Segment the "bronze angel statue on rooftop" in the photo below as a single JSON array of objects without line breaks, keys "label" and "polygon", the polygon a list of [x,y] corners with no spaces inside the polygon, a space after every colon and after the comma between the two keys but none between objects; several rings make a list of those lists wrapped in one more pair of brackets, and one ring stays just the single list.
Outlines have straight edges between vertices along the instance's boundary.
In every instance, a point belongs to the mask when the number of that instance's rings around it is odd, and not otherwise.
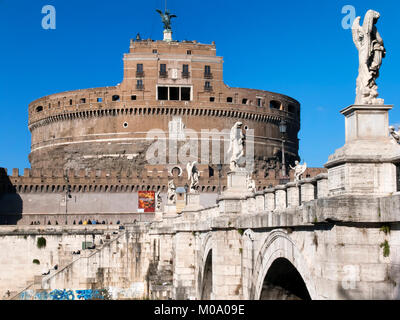
[{"label": "bronze angel statue on rooftop", "polygon": [[172,14],[172,16],[169,11],[170,10],[166,10],[164,14],[161,10],[155,10],[159,13],[162,19],[162,21],[164,25],[164,30],[168,30],[168,31],[172,30],[171,27],[171,19],[173,18],[177,18],[177,16]]},{"label": "bronze angel statue on rooftop", "polygon": [[382,60],[385,56],[386,52],[383,41],[376,27],[376,24],[380,17],[380,13],[370,10],[366,13],[362,27],[360,24],[361,17],[357,17],[354,21],[352,28],[353,40],[359,52],[359,75],[357,79],[356,100],[355,105],[366,105],[373,104],[384,105],[384,99],[378,99],[378,87],[375,80],[379,77],[379,71],[382,64]]}]

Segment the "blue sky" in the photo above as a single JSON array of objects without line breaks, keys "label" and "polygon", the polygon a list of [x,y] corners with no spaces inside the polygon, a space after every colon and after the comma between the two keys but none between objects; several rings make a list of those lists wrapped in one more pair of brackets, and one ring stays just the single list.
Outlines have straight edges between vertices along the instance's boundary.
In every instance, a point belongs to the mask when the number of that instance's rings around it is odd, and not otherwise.
[{"label": "blue sky", "polygon": [[[329,155],[344,144],[344,117],[338,112],[355,101],[355,84],[358,68],[358,55],[351,38],[351,31],[342,29],[342,6],[353,5],[358,15],[363,16],[369,8],[379,11],[382,16],[378,26],[388,52],[378,81],[380,95],[386,103],[396,105],[390,115],[390,123],[395,124],[400,123],[400,99],[399,95],[400,81],[399,2],[391,0],[358,0],[336,1],[297,0],[275,1],[258,0],[238,1],[206,0],[198,1],[168,0],[168,8],[179,17],[173,21],[174,38],[178,40],[196,40],[203,43],[216,42],[218,55],[224,56],[224,82],[233,87],[255,88],[287,94],[301,102],[300,156],[309,166],[320,167],[327,161]],[[27,127],[28,117],[27,109],[30,102],[45,95],[69,90],[116,85],[123,79],[122,56],[129,48],[129,39],[134,38],[139,31],[143,38],[162,39],[162,25],[155,9],[164,9],[164,0],[151,0],[145,1],[123,0],[104,1],[100,0],[0,0],[0,167],[13,168],[29,168],[30,134]],[[55,5],[57,21],[56,30],[45,30],[41,28],[42,8],[46,5]]]}]

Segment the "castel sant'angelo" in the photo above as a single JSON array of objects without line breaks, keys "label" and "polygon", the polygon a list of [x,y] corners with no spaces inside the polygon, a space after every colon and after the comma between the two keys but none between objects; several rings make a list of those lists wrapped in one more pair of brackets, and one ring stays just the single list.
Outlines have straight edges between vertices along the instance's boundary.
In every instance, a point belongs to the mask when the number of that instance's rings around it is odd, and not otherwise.
[{"label": "castel sant'angelo", "polygon": [[[29,129],[32,135],[31,152],[29,156],[31,167],[22,174],[16,169],[10,173],[3,169],[0,176],[0,199],[2,203],[0,211],[0,224],[71,223],[87,218],[97,218],[101,221],[132,221],[136,215],[143,217],[152,215],[138,215],[138,191],[159,191],[165,204],[169,180],[173,180],[176,187],[187,187],[186,163],[177,155],[187,143],[185,139],[189,133],[197,135],[197,155],[194,159],[200,172],[199,189],[202,205],[214,204],[219,192],[225,189],[229,161],[225,162],[229,140],[229,132],[235,123],[241,122],[248,141],[252,141],[254,162],[253,175],[257,190],[263,190],[289,180],[290,171],[286,177],[282,172],[282,158],[287,169],[298,159],[300,120],[300,103],[286,95],[260,90],[228,87],[223,81],[223,58],[216,55],[216,44],[201,44],[196,41],[176,41],[172,39],[172,31],[164,25],[164,40],[141,39],[139,34],[130,43],[129,53],[125,54],[123,59],[124,77],[121,83],[113,87],[85,89],[54,94],[33,101],[29,106]],[[149,138],[149,133],[160,138],[160,134],[154,134],[154,130],[165,133],[164,139],[167,149],[164,163],[154,163],[146,157],[155,140]],[[315,176],[324,169],[308,169],[307,176]],[[220,157],[215,160],[215,139],[220,143],[216,148]],[[280,127],[284,122],[286,127],[286,133],[282,133]],[[176,141],[173,149],[170,141]],[[281,152],[284,144],[284,158]]]}]

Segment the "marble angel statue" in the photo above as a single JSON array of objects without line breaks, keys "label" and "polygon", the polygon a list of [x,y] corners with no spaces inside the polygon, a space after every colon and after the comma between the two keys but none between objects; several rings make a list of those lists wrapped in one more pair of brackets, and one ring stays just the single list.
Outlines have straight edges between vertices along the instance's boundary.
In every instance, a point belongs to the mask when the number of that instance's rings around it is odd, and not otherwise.
[{"label": "marble angel statue", "polygon": [[168,182],[168,204],[175,204],[176,202],[176,188],[173,180],[172,180]]},{"label": "marble angel statue", "polygon": [[357,17],[354,21],[352,29],[353,40],[359,52],[359,74],[357,79],[356,100],[355,105],[369,105],[373,104],[378,105],[384,105],[384,99],[378,99],[378,88],[376,81],[379,76],[379,73],[383,58],[385,58],[386,52],[383,41],[376,27],[376,25],[380,17],[379,13],[370,9],[366,14],[362,26],[360,24],[361,17]]},{"label": "marble angel statue", "polygon": [[196,165],[197,165],[197,162],[195,160],[192,164],[190,161],[187,165],[188,180],[190,180],[191,181],[189,189],[191,193],[196,191],[199,185],[199,178],[200,174],[198,169]]},{"label": "marble angel statue", "polygon": [[307,168],[307,164],[305,162],[302,166],[299,162],[300,161],[295,161],[295,167],[293,167],[290,165],[289,165],[291,169],[292,169],[296,172],[294,172],[295,178],[295,182],[299,182],[302,178],[302,176],[305,172]]},{"label": "marble angel statue", "polygon": [[237,122],[232,128],[230,134],[230,144],[229,148],[228,153],[232,152],[232,154],[230,162],[230,167],[231,171],[235,171],[239,168],[239,164],[244,155],[244,146],[246,137],[243,133],[242,128],[243,124],[241,122]]}]

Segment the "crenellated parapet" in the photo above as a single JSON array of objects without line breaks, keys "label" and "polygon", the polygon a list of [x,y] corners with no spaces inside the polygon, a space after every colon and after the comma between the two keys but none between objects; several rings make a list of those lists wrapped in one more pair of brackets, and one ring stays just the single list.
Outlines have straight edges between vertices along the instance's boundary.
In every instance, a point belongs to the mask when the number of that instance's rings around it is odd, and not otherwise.
[{"label": "crenellated parapet", "polygon": [[[131,170],[88,170],[82,169],[78,170],[46,169],[25,169],[21,175],[19,169],[13,169],[10,176],[5,168],[0,168],[0,193],[62,193],[66,191],[68,184],[70,187],[70,191],[74,193],[94,193],[98,192],[102,193],[106,192],[117,193],[134,193],[138,191],[157,191],[166,192],[168,188],[168,181],[173,178],[177,185],[184,186],[187,182],[187,176],[173,176],[165,169],[161,171],[155,169],[140,172]],[[200,184],[199,191],[203,193],[217,193],[220,186],[223,192],[226,188],[226,180],[220,180],[217,176],[213,175],[207,170],[203,170],[200,179]],[[275,170],[270,170],[269,174],[269,178],[264,178],[265,173],[261,172],[256,176],[257,188],[258,191],[266,190],[271,184],[276,185],[280,179]]]}]

